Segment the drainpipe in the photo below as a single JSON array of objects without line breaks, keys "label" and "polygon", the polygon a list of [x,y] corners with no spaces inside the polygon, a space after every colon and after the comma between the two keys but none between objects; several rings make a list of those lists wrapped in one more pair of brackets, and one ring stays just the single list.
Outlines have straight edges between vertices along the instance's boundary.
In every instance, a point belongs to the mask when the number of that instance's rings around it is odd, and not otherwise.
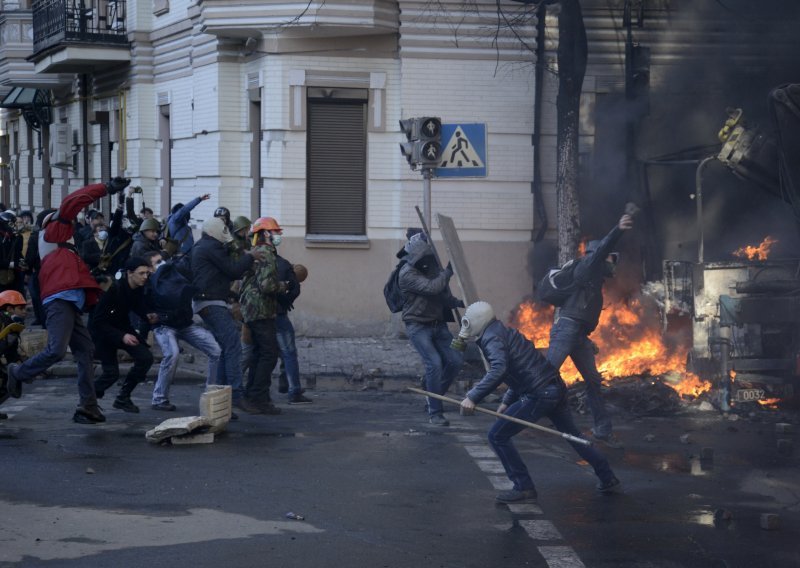
[{"label": "drainpipe", "polygon": [[695,196],[697,208],[697,221],[699,234],[698,237],[698,264],[704,264],[704,235],[703,212],[702,179],[703,174],[706,167],[709,162],[716,159],[716,156],[709,156],[701,161],[697,167],[695,180],[696,184]]},{"label": "drainpipe", "polygon": [[89,185],[89,153],[88,124],[89,96],[88,87],[89,83],[88,74],[81,74],[81,88],[82,92],[81,101],[81,123],[83,146],[82,164],[83,170],[83,186]]},{"label": "drainpipe", "polygon": [[542,194],[541,163],[541,120],[543,104],[543,87],[545,56],[545,37],[546,29],[545,25],[546,11],[545,3],[540,3],[537,10],[537,31],[535,57],[536,57],[535,74],[534,113],[534,127],[532,137],[533,153],[533,164],[534,168],[532,186],[534,208],[540,224],[539,228],[534,237],[534,242],[540,242],[549,228],[549,224]]}]

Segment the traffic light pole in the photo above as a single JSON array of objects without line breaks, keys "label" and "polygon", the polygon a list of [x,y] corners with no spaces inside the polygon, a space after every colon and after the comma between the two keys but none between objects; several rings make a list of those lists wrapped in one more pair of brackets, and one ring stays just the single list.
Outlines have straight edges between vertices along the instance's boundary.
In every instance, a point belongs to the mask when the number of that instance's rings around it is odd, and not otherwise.
[{"label": "traffic light pole", "polygon": [[431,188],[432,168],[428,167],[422,167],[423,179],[423,204],[424,220],[428,228],[431,227],[431,219],[432,221],[431,212],[432,208],[431,203]]}]

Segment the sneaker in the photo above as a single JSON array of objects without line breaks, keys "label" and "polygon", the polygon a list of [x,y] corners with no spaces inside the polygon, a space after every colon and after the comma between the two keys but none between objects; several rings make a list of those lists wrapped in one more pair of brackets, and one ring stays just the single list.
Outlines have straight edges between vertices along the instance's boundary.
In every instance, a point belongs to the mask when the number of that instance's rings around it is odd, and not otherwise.
[{"label": "sneaker", "polygon": [[7,381],[6,388],[10,396],[16,398],[20,398],[22,394],[22,383],[16,376],[16,372],[20,365],[21,364],[14,363],[7,366]]},{"label": "sneaker", "polygon": [[122,397],[117,397],[112,404],[113,408],[121,410],[125,412],[132,413],[139,413],[140,411],[138,407],[133,403],[129,397],[121,398]]},{"label": "sneaker", "polygon": [[302,404],[309,404],[313,402],[312,400],[306,397],[301,394],[296,394],[289,397],[288,403],[291,405]]},{"label": "sneaker", "polygon": [[73,421],[82,424],[92,424],[105,422],[106,420],[98,405],[94,404],[89,405],[79,405],[76,410],[73,416]]},{"label": "sneaker", "polygon": [[268,415],[277,415],[281,414],[282,410],[270,402],[268,402],[263,404],[259,405],[260,413]]},{"label": "sneaker", "polygon": [[234,401],[233,406],[236,408],[246,413],[251,414],[261,414],[262,412],[260,406],[256,404],[245,399]]},{"label": "sneaker", "polygon": [[152,403],[151,408],[155,410],[166,411],[175,411],[177,407],[173,404],[168,401],[164,401],[153,405]]},{"label": "sneaker", "polygon": [[437,414],[430,416],[429,421],[430,424],[435,426],[444,427],[449,426],[449,421],[441,414]]},{"label": "sneaker", "polygon": [[517,503],[525,501],[532,501],[537,499],[538,495],[536,489],[522,490],[511,489],[511,490],[501,492],[496,497],[496,501],[500,503]]},{"label": "sneaker", "polygon": [[605,482],[599,483],[596,487],[598,491],[602,494],[610,494],[618,492],[621,488],[621,483],[616,477],[612,477],[611,479]]},{"label": "sneaker", "polygon": [[623,449],[624,447],[622,443],[617,436],[613,433],[606,435],[599,435],[592,432],[592,436],[595,440],[600,442],[612,449]]}]

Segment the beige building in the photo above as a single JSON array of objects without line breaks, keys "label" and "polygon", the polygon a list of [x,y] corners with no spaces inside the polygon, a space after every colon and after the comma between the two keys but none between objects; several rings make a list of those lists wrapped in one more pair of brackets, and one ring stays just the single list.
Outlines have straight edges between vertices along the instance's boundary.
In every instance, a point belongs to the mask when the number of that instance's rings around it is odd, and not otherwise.
[{"label": "beige building", "polygon": [[[440,177],[432,181],[432,210],[454,218],[479,295],[505,315],[532,291],[537,237],[553,244],[555,217],[556,141],[557,5],[538,23],[532,7],[505,0],[500,3],[503,17],[512,21],[526,13],[512,32],[499,26],[496,2],[360,0],[315,3],[245,0],[0,0],[0,182],[0,195],[7,206],[22,209],[57,206],[65,194],[86,184],[120,174],[145,188],[136,206],[149,205],[163,219],[171,206],[208,192],[213,196],[193,211],[197,226],[221,205],[238,215],[276,217],[286,230],[281,254],[311,270],[293,319],[306,334],[392,334],[400,327],[383,302],[382,289],[409,226],[420,225],[414,207],[424,205],[422,176],[410,170],[397,145],[404,140],[397,120],[417,116],[439,116],[445,124],[477,124],[485,127],[485,176]],[[705,94],[725,92],[727,82],[676,81],[676,71],[711,54],[717,59],[706,75],[716,79],[723,62],[750,62],[744,69],[755,75],[760,57],[778,58],[798,40],[789,22],[773,16],[772,42],[761,45],[756,23],[685,0],[641,2],[585,0],[583,4],[589,42],[589,66],[583,89],[580,146],[585,220],[591,233],[609,227],[624,200],[690,202],[691,182],[677,195],[660,195],[657,182],[648,198],[622,174],[633,161],[711,139],[724,119]],[[638,60],[651,91],[649,112],[636,117],[636,137],[626,139],[626,67],[631,39],[651,49]],[[663,220],[661,249],[688,251],[693,229],[678,217],[676,232]],[[626,7],[634,7],[630,35],[623,18]],[[720,24],[738,26],[738,35],[716,32]],[[656,111],[663,100],[681,111]]]}]

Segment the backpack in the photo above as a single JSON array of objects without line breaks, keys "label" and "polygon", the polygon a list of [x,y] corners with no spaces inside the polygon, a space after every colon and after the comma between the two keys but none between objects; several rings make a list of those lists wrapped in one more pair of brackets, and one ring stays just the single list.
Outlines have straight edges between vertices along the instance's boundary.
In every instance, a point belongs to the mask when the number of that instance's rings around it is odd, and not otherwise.
[{"label": "backpack", "polygon": [[575,281],[574,275],[574,271],[577,265],[577,260],[570,260],[559,268],[551,268],[540,281],[537,288],[537,296],[540,301],[559,307],[563,305],[570,296],[577,291],[580,287],[579,283]]},{"label": "backpack", "polygon": [[384,295],[387,305],[392,313],[397,313],[402,311],[405,300],[405,296],[400,288],[399,281],[399,273],[402,266],[407,261],[401,260],[392,271],[384,287]]},{"label": "backpack", "polygon": [[163,265],[150,277],[146,291],[147,295],[146,300],[150,308],[165,318],[164,324],[173,327],[179,328],[190,324],[192,320],[192,298],[197,290],[172,262],[168,262]]}]

